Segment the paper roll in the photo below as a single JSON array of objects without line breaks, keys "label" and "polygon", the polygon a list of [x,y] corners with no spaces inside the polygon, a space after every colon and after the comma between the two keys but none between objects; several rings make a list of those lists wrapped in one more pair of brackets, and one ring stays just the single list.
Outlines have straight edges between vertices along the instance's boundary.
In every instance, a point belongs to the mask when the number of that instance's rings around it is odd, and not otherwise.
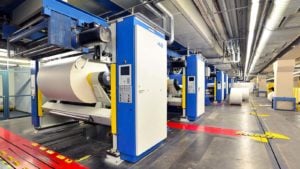
[{"label": "paper roll", "polygon": [[250,96],[249,92],[250,94],[249,88],[241,88],[242,93],[242,97],[244,101],[248,101],[249,99],[249,94]]},{"label": "paper roll", "polygon": [[83,103],[96,103],[96,99],[92,88],[89,84],[87,80],[87,76],[89,73],[100,72],[107,72],[109,71],[106,65],[99,63],[87,62],[83,59],[79,59],[78,61],[71,61],[63,64],[59,64],[46,66],[41,66],[39,71],[37,80],[38,86],[44,96],[50,100],[57,100],[74,102]]},{"label": "paper roll", "polygon": [[232,87],[231,92],[229,96],[229,104],[235,104],[240,105],[242,104],[243,96],[242,89],[240,88],[233,88]]}]

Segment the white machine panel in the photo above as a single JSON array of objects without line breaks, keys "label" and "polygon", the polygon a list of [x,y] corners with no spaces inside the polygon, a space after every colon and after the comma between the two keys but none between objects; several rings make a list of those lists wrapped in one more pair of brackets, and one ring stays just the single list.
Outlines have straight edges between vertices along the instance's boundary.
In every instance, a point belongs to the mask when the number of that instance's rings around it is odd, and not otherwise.
[{"label": "white machine panel", "polygon": [[167,57],[167,45],[165,40],[152,32],[140,26],[136,25],[136,37],[135,41],[136,46],[135,50],[136,57],[135,61],[136,67],[135,66],[136,80],[135,84],[136,86],[136,144],[136,153],[138,156],[167,137],[167,129],[166,125],[167,119]]},{"label": "white machine panel", "polygon": [[229,88],[228,79],[228,75],[227,75],[225,80],[226,82],[225,86],[226,84],[226,95],[230,94],[229,93]]},{"label": "white machine panel", "polygon": [[199,116],[205,112],[205,65],[204,61],[198,61],[197,64],[197,105],[197,116]]}]

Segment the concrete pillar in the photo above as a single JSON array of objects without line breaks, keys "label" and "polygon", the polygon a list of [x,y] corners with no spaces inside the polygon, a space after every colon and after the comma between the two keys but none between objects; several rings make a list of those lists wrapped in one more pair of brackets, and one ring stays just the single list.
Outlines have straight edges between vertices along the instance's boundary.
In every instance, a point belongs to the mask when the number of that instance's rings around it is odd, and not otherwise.
[{"label": "concrete pillar", "polygon": [[299,88],[300,86],[300,82],[299,77],[294,77],[294,88]]},{"label": "concrete pillar", "polygon": [[274,76],[274,88],[275,88],[274,92],[273,103],[273,107],[274,109],[285,110],[294,110],[295,104],[295,99],[293,94],[294,80],[293,75],[295,63],[295,59],[290,59],[288,60],[278,60],[273,64]]},{"label": "concrete pillar", "polygon": [[264,75],[258,75],[257,78],[258,92],[258,96],[261,97],[267,97],[267,87],[266,76]]}]

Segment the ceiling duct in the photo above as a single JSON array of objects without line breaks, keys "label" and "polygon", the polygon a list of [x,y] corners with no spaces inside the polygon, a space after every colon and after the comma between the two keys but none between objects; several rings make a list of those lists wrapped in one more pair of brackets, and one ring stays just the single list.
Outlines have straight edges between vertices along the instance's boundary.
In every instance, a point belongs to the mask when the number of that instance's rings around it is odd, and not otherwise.
[{"label": "ceiling duct", "polygon": [[[164,18],[168,18],[167,17],[169,18],[169,22],[170,36],[168,40],[168,45],[171,45],[174,41],[174,18],[170,11],[160,2],[158,2],[154,4],[156,7],[164,13]],[[165,26],[166,19],[164,20],[164,24]]]},{"label": "ceiling duct", "polygon": [[[155,2],[154,4],[150,3],[146,0],[140,0],[148,10],[152,12],[156,17],[164,19],[163,20],[163,27],[166,31],[169,27],[170,36],[167,42],[169,46],[170,45],[174,42],[174,37],[175,36],[174,29],[174,18],[171,12],[160,2]],[[167,20],[169,24],[167,27]],[[168,18],[170,19],[167,19]]]},{"label": "ceiling duct", "polygon": [[202,17],[192,0],[171,0],[173,3],[180,11],[184,16],[191,24],[201,35],[206,41],[216,52],[219,56],[222,56],[223,53],[221,48],[220,46],[213,35],[210,29]]},{"label": "ceiling duct", "polygon": [[264,28],[259,42],[253,59],[252,63],[250,67],[249,73],[253,73],[254,71],[254,69],[258,60],[261,56],[264,50],[274,31],[277,29],[281,22],[283,17],[285,17],[286,10],[287,10],[291,1],[292,0],[275,0],[274,3],[272,10],[268,17]]}]

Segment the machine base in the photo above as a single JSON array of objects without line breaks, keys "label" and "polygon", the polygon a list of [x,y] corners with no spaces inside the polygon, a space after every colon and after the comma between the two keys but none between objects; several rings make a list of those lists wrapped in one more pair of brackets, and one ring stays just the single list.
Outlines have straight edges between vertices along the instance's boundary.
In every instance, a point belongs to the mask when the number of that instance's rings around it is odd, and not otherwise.
[{"label": "machine base", "polygon": [[197,119],[197,117],[191,117],[187,116],[187,119],[191,122],[198,120]]},{"label": "machine base", "polygon": [[[292,97],[273,97],[273,104],[272,106],[274,110],[293,111],[296,111],[296,98]],[[280,102],[282,103],[279,103]]]},{"label": "machine base", "polygon": [[118,156],[113,155],[109,153],[106,155],[106,157],[105,161],[109,163],[117,166],[121,164],[123,161],[120,157],[120,154],[118,154]]},{"label": "machine base", "polygon": [[162,141],[160,142],[145,152],[138,156],[136,156],[124,154],[121,153],[121,159],[131,163],[134,163],[140,160],[148,155],[160,146],[164,141]]},{"label": "machine base", "polygon": [[190,121],[186,118],[188,117],[181,117],[180,120],[182,122],[188,122]]}]

